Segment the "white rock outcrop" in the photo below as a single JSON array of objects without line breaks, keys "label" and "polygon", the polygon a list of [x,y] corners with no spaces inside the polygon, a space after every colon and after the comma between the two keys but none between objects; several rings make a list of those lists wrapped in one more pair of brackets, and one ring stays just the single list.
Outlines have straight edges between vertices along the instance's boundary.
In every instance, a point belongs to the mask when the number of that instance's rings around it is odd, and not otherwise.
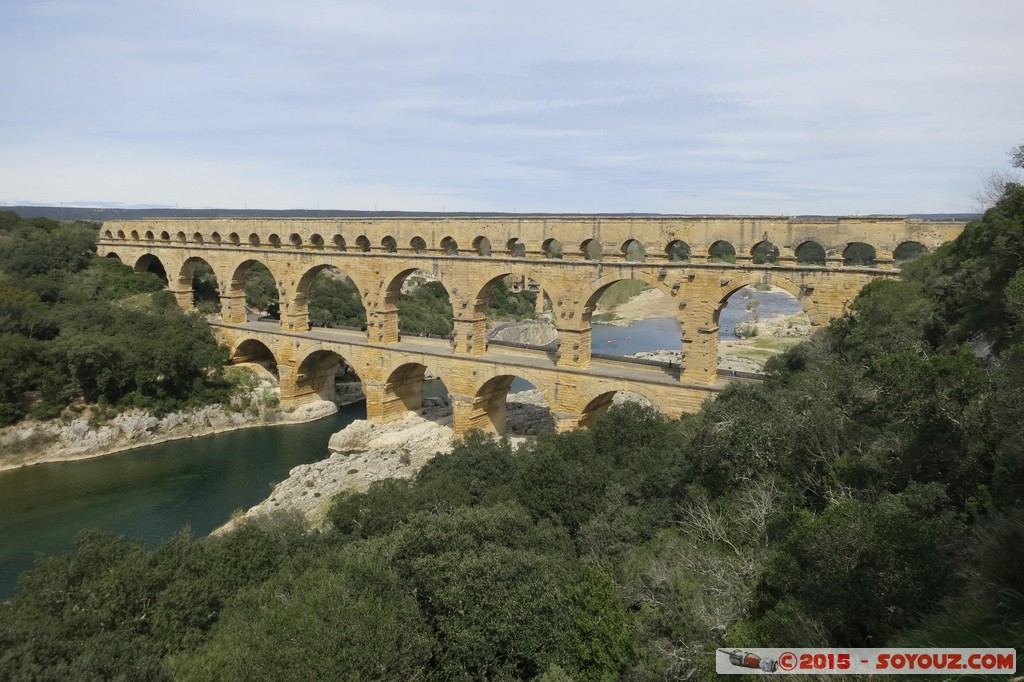
[{"label": "white rock outcrop", "polygon": [[[328,447],[331,454],[327,459],[293,468],[287,479],[276,485],[270,497],[214,532],[227,532],[239,523],[278,512],[299,513],[314,527],[322,525],[331,499],[339,493],[364,491],[376,480],[412,477],[437,454],[450,452],[453,445],[451,406],[445,398],[427,398],[419,413],[406,413],[402,420],[388,424],[377,424],[364,420],[355,421],[331,437]],[[553,430],[553,419],[540,391],[526,391],[508,396],[506,419],[509,440],[515,448],[529,441],[525,436]]]}]

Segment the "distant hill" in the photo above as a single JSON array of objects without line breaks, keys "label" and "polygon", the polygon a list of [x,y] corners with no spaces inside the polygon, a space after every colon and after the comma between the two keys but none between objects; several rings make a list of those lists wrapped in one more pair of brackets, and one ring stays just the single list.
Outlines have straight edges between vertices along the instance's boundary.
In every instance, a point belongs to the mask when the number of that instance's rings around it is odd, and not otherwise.
[{"label": "distant hill", "polygon": [[[110,208],[34,206],[1,206],[0,210],[13,211],[24,217],[43,217],[63,221],[84,220],[98,222],[110,220],[126,220],[152,218],[254,218],[267,217],[290,218],[319,218],[352,217],[375,218],[404,217],[459,217],[474,216],[497,217],[549,217],[582,215],[577,213],[514,213],[492,212],[429,212],[395,211],[321,210],[293,209],[281,210],[249,209],[187,209],[165,208]],[[906,217],[932,220],[973,220],[980,214],[968,213],[937,213],[933,214],[910,214]],[[648,217],[672,214],[644,213],[617,214],[613,213],[583,214],[584,215]],[[837,216],[806,215],[800,218],[833,218]]]}]

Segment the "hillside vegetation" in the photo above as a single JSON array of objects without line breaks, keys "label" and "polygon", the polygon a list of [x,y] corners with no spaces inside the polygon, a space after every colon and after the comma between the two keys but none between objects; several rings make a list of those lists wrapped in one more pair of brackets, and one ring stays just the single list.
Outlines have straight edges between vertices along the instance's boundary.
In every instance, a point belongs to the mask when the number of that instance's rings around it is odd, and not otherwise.
[{"label": "hillside vegetation", "polygon": [[227,352],[218,346],[205,322],[197,316],[183,314],[157,275],[139,275],[115,260],[95,256],[96,225],[88,223],[63,224],[43,218],[22,219],[12,212],[0,212],[0,377],[0,425],[13,423],[24,417],[51,418],[59,415],[70,406],[81,409],[84,404],[118,407],[137,407],[158,412],[224,400],[230,389],[222,374]]},{"label": "hillside vegetation", "polygon": [[333,501],[330,530],[312,534],[287,517],[195,542],[184,533],[152,553],[133,540],[84,532],[73,556],[43,558],[22,580],[18,597],[0,606],[0,677],[15,679],[105,678],[211,680],[653,680],[713,678],[716,646],[1012,646],[1024,642],[1024,189],[1011,185],[1000,203],[955,241],[906,268],[903,281],[875,281],[855,300],[854,312],[768,364],[763,385],[732,385],[700,413],[672,422],[635,405],[612,408],[589,430],[546,436],[514,453],[506,443],[473,436],[425,467],[414,481],[388,481]]}]

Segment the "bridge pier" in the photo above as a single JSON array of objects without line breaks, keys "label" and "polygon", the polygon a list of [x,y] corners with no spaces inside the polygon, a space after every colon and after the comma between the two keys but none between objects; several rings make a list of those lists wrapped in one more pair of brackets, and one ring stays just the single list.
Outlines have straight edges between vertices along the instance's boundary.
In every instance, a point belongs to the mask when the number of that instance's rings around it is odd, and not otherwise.
[{"label": "bridge pier", "polygon": [[[277,365],[280,395],[280,405],[290,408],[298,407],[304,402],[297,402],[298,396],[297,373],[295,367],[279,362]],[[311,402],[307,399],[305,402]]]},{"label": "bridge pier", "polygon": [[367,327],[369,342],[379,344],[391,344],[399,342],[398,312],[397,307],[389,309],[367,310]]},{"label": "bridge pier", "polygon": [[220,293],[221,311],[221,317],[222,321],[228,324],[244,324],[247,320],[246,301],[244,291],[240,287],[236,290],[233,283],[227,292]]},{"label": "bridge pier", "polygon": [[449,397],[451,401],[453,422],[453,434],[456,439],[462,438],[470,430],[474,429],[500,436],[505,434],[505,400],[500,401],[500,405],[491,405],[488,397],[472,396],[449,393]]},{"label": "bridge pier", "polygon": [[585,329],[579,328],[578,329],[557,327],[558,348],[556,366],[561,367],[586,368],[591,365],[591,330],[589,326]]},{"label": "bridge pier", "polygon": [[486,317],[482,312],[467,318],[453,320],[453,336],[455,343],[455,353],[465,355],[481,355],[485,353],[487,348],[486,335]]},{"label": "bridge pier", "polygon": [[168,289],[174,296],[178,307],[185,311],[189,311],[194,309],[194,297],[190,282],[188,288]]},{"label": "bridge pier", "polygon": [[579,428],[581,419],[580,415],[570,412],[556,411],[552,410],[552,414],[554,425],[555,433],[562,433],[575,430]]}]

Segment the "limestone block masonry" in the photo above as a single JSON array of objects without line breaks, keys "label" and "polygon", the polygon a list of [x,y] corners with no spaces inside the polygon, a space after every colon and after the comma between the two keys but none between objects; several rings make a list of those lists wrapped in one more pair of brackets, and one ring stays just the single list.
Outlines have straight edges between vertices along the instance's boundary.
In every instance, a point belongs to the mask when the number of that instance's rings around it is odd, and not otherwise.
[{"label": "limestone block masonry", "polygon": [[[223,309],[217,332],[237,360],[259,358],[278,367],[284,402],[297,405],[328,392],[336,364],[342,357],[362,377],[370,419],[386,421],[418,407],[425,370],[442,376],[453,398],[456,435],[474,427],[502,433],[507,387],[516,375],[528,380],[545,394],[560,430],[588,426],[618,390],[641,393],[671,417],[694,410],[723,387],[717,376],[718,317],[729,296],[744,286],[766,282],[783,288],[801,301],[813,326],[842,314],[861,288],[873,279],[898,276],[896,258],[910,246],[927,252],[956,237],[965,226],[963,221],[928,221],[898,217],[805,218],[702,216],[484,216],[299,219],[175,219],[108,221],[101,227],[97,250],[145,272],[159,263],[180,306],[191,309],[193,269],[204,261],[215,271]],[[684,367],[674,370],[591,360],[591,316],[601,295],[611,284],[624,279],[642,280],[675,301]],[[535,284],[551,304],[559,343],[555,352],[515,351],[487,344],[485,312],[493,285],[510,275]],[[454,339],[401,339],[399,334],[397,301],[405,278],[419,269],[437,278],[448,291],[454,314]],[[341,269],[356,284],[367,314],[366,332],[310,329],[306,297],[317,274],[330,267]],[[243,286],[254,263],[265,265],[276,279],[281,307],[281,322],[249,322]],[[731,249],[734,255],[719,263],[715,256]],[[861,265],[847,265],[856,250]]]}]

